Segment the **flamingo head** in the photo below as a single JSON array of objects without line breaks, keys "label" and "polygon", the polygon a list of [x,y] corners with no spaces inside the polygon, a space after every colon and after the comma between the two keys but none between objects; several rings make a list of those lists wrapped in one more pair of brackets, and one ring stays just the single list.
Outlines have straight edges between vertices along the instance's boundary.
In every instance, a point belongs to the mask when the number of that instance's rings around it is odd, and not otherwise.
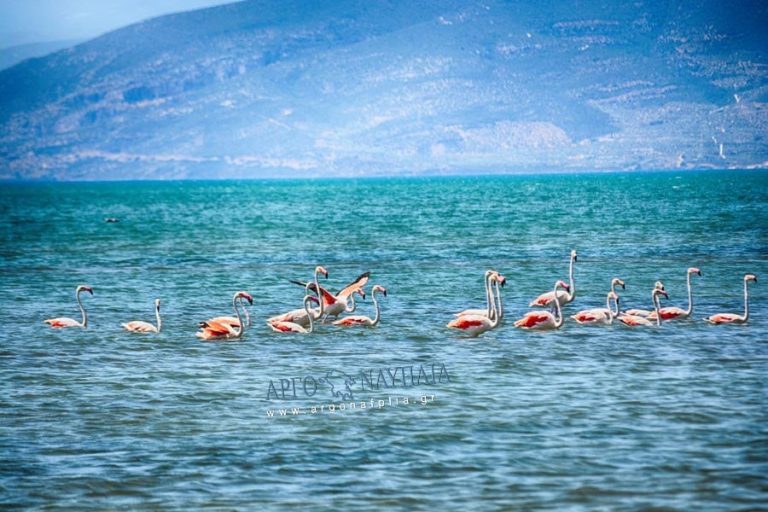
[{"label": "flamingo head", "polygon": [[253,299],[251,295],[244,291],[241,291],[237,293],[237,297],[246,299],[252,306],[253,303]]},{"label": "flamingo head", "polygon": [[700,276],[702,275],[700,270],[698,268],[692,267],[690,268],[688,268],[687,273],[690,274],[696,274]]},{"label": "flamingo head", "polygon": [[506,278],[498,272],[494,272],[493,276],[496,281],[503,287],[506,283]]},{"label": "flamingo head", "polygon": [[329,273],[328,275],[328,271],[322,266],[317,266],[315,270],[315,273],[318,274],[322,274],[327,280]]},{"label": "flamingo head", "polygon": [[372,290],[372,294],[374,292],[380,292],[385,296],[387,296],[387,289],[380,285],[375,285]]},{"label": "flamingo head", "polygon": [[555,285],[555,289],[560,288],[564,289],[564,290],[569,292],[570,290],[570,286],[566,283],[564,281],[560,280],[561,281],[557,281]]},{"label": "flamingo head", "polygon": [[576,262],[577,260],[577,253],[575,249],[571,251],[570,257],[573,262]]},{"label": "flamingo head", "polygon": [[160,299],[158,298],[159,299],[155,299],[155,305],[158,310],[160,309]]},{"label": "flamingo head", "polygon": [[665,290],[657,288],[652,291],[654,296],[662,295],[667,299],[669,299],[669,295],[668,294]]},{"label": "flamingo head", "polygon": [[304,300],[307,301],[309,301],[319,305],[319,301],[317,297],[310,295],[306,295]]},{"label": "flamingo head", "polygon": [[757,282],[757,278],[756,275],[752,274],[746,274],[744,277],[744,281],[753,281]]},{"label": "flamingo head", "polygon": [[607,298],[610,300],[618,301],[619,299],[618,295],[612,291],[608,293]]},{"label": "flamingo head", "polygon": [[664,291],[665,289],[664,285],[662,281],[656,281],[654,285],[654,289]]},{"label": "flamingo head", "polygon": [[611,284],[615,286],[616,285],[618,285],[622,287],[622,289],[625,289],[625,283],[622,279],[618,278],[613,278],[612,282]]},{"label": "flamingo head", "polygon": [[93,295],[93,288],[87,285],[81,285],[77,287],[76,293],[80,293],[81,291],[85,291]]},{"label": "flamingo head", "polygon": [[365,290],[361,287],[354,292],[360,295],[363,300],[366,298],[366,294]]}]

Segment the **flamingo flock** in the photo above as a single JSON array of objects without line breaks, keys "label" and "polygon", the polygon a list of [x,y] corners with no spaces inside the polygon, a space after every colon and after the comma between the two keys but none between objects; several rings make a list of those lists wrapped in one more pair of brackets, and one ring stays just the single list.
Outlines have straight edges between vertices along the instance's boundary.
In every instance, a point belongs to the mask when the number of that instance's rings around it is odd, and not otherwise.
[{"label": "flamingo flock", "polygon": [[[375,312],[373,317],[357,315],[338,316],[356,311],[355,295],[366,298],[365,286],[369,281],[370,273],[366,271],[335,295],[319,284],[319,277],[328,278],[329,272],[322,266],[316,266],[311,281],[305,282],[291,280],[303,288],[302,307],[269,317],[266,321],[267,328],[277,334],[311,334],[332,316],[334,327],[377,327],[382,319],[379,297],[387,297],[387,289],[378,283],[372,287],[371,295]],[[661,307],[660,298],[670,299],[662,281],[655,282],[650,294],[652,310],[634,308],[622,311],[618,287],[625,291],[625,282],[619,278],[613,278],[603,307],[585,309],[569,316],[576,324],[602,326],[620,324],[628,327],[661,326],[662,322],[691,319],[694,309],[691,278],[695,275],[701,277],[702,273],[697,267],[689,267],[686,272],[688,303],[686,310],[676,306]],[[577,254],[574,249],[570,254],[568,283],[556,279],[552,291],[543,293],[530,302],[529,307],[534,308],[513,323],[514,327],[527,330],[557,330],[565,324],[564,308],[576,299],[576,287],[574,277],[574,265],[577,261]],[[475,337],[501,326],[504,319],[504,309],[501,290],[508,280],[498,271],[490,269],[483,276],[486,303],[484,308],[466,309],[454,314],[454,318],[447,323],[446,327],[470,337]],[[253,298],[247,291],[238,291],[233,295],[231,304],[234,315],[212,317],[198,323],[197,338],[208,341],[240,340],[251,323],[247,305],[253,305]],[[748,323],[749,318],[749,283],[758,282],[755,274],[746,274],[743,279],[744,295],[744,314],[717,313],[703,319],[712,325]],[[65,316],[44,320],[51,328],[88,327],[88,316],[81,299],[82,291],[93,295],[93,288],[87,285],[78,285],[74,296],[83,318],[79,321]],[[126,331],[138,333],[160,333],[162,328],[160,309],[160,298],[154,301],[156,324],[138,320],[120,324]]]}]

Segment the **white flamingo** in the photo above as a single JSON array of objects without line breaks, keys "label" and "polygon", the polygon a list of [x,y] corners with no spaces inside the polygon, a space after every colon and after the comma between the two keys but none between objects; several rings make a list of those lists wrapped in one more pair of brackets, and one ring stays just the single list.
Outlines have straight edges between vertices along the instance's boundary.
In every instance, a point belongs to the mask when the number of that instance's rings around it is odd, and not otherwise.
[{"label": "white flamingo", "polygon": [[84,285],[79,285],[76,289],[76,298],[82,317],[82,321],[79,322],[71,318],[63,317],[49,319],[43,320],[53,328],[61,328],[74,327],[87,328],[88,319],[87,314],[82,304],[80,297],[80,293],[84,291],[93,295],[93,290],[90,286]]},{"label": "white flamingo", "polygon": [[150,333],[159,333],[161,329],[162,323],[160,313],[160,298],[155,299],[155,312],[157,324],[153,325],[144,321],[132,321],[127,323],[121,324],[123,328],[131,332]]},{"label": "white flamingo", "polygon": [[[618,319],[623,324],[631,327],[640,326],[647,326],[654,325],[654,322],[645,317],[637,315],[633,315],[619,312]],[[658,287],[654,287],[651,294],[652,302],[654,306],[654,309],[657,313],[660,308],[659,297],[661,295],[668,299],[669,297],[666,291]],[[661,323],[661,317],[657,315],[655,319],[656,320],[655,324],[660,327]]]},{"label": "white flamingo", "polygon": [[[284,322],[295,323],[305,328],[309,325],[309,318],[306,308],[301,307],[282,314],[271,317],[267,320],[267,324],[278,322]],[[318,276],[321,274],[328,278],[328,271],[323,266],[317,266],[314,272],[313,282],[305,283],[305,293],[314,285],[315,289],[321,288],[318,282]],[[313,297],[312,300],[319,303],[320,308],[314,319],[320,318],[324,313],[324,303]]]},{"label": "white flamingo", "polygon": [[382,293],[386,298],[387,294],[387,290],[381,285],[375,285],[372,289],[371,293],[375,308],[375,316],[372,320],[370,317],[360,315],[348,316],[333,322],[334,325],[343,326],[367,326],[372,327],[377,325],[380,320],[380,306],[377,299],[377,292]]},{"label": "white flamingo", "polygon": [[[694,306],[693,302],[691,282],[691,277],[694,273],[701,277],[701,272],[698,268],[692,267],[687,269],[687,288],[689,304],[687,311],[675,306],[662,308],[658,311],[664,321],[679,319],[687,319],[692,315]],[[657,312],[653,311],[648,316],[648,320],[655,320]]]},{"label": "white flamingo", "polygon": [[743,324],[747,322],[749,318],[749,306],[748,283],[751,281],[757,282],[757,277],[753,274],[746,274],[743,279],[744,283],[744,315],[739,315],[731,313],[719,313],[705,318],[705,321],[715,325],[728,323]]},{"label": "white flamingo", "polygon": [[[559,300],[552,300],[552,304],[554,305],[555,313],[547,311],[533,311],[528,313],[522,318],[516,321],[513,326],[533,330],[547,330],[558,329],[563,325],[564,321]],[[551,296],[559,298],[558,292],[560,287],[568,292],[569,285],[561,281],[557,281]]]},{"label": "white flamingo", "polygon": [[245,328],[238,305],[244,298],[250,304],[254,303],[251,295],[244,291],[234,293],[232,304],[235,315],[237,318],[237,325],[234,327],[228,323],[223,323],[217,322],[215,318],[200,323],[201,330],[196,333],[196,336],[205,340],[227,340],[240,338],[244,332]]},{"label": "white flamingo", "polygon": [[311,305],[315,297],[308,295],[306,295],[303,300],[306,317],[308,320],[309,327],[308,329],[298,323],[287,321],[283,321],[267,322],[267,325],[274,331],[280,333],[294,333],[305,334],[312,333],[314,329],[314,320],[320,316],[320,315],[315,316],[315,312],[311,311]]},{"label": "white flamingo", "polygon": [[[608,325],[612,324],[613,320],[618,314],[618,296],[614,291],[609,291],[607,295],[605,308],[595,308],[581,311],[570,317],[580,324],[599,325]],[[615,314],[610,305],[612,300],[617,304],[617,310]]]},{"label": "white flamingo", "polygon": [[569,274],[569,280],[568,289],[555,292],[549,292],[541,294],[528,305],[531,307],[544,306],[548,306],[556,296],[560,306],[563,306],[571,302],[575,299],[576,293],[574,278],[574,264],[577,260],[577,255],[576,250],[572,250],[570,255]]}]

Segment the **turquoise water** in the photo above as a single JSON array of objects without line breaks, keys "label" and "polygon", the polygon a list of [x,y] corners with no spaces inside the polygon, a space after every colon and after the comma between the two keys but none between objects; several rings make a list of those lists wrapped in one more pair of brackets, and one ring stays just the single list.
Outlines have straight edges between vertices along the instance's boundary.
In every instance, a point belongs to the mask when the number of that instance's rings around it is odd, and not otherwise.
[{"label": "turquoise water", "polygon": [[[734,171],[349,180],[60,184],[3,184],[0,193],[0,317],[4,323],[0,359],[0,504],[7,509],[331,509],[338,510],[637,509],[754,509],[768,502],[768,173]],[[569,321],[558,333],[524,333],[511,327],[531,299],[566,277],[570,249],[580,252],[575,272],[577,298],[565,312],[603,305],[611,278],[618,275],[628,283],[621,300],[626,307],[649,307],[652,282],[662,278],[671,297],[665,304],[686,307],[685,269],[697,265],[704,275],[694,278],[695,319],[646,329],[584,327]],[[365,270],[388,289],[378,329],[343,330],[325,325],[309,336],[282,336],[267,330],[264,318],[300,306],[302,291],[286,279],[309,279],[317,263],[329,269],[328,287],[336,290]],[[505,324],[475,340],[445,329],[453,311],[482,305],[484,269],[496,268],[507,276]],[[241,342],[207,343],[194,338],[197,321],[230,312],[233,292],[243,289],[254,295],[254,325]],[[719,311],[742,312],[742,277],[747,271],[759,275],[752,288],[749,325],[711,327],[700,318]],[[73,290],[81,282],[93,286],[95,295],[82,298],[89,313],[89,329],[52,330],[41,322],[53,316],[79,317]],[[153,299],[162,298],[163,333],[141,336],[121,331],[119,323],[137,319],[154,321]],[[352,375],[352,400],[332,397],[327,373]],[[415,369],[377,389],[361,387],[360,372],[375,377]],[[370,298],[359,305],[358,313],[373,315]]]}]

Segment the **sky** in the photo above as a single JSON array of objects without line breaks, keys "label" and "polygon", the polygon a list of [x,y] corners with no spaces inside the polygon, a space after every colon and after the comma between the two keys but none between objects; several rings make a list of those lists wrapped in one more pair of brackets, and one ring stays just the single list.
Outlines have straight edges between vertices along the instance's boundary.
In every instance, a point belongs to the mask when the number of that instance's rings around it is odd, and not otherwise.
[{"label": "sky", "polygon": [[25,44],[56,41],[89,39],[129,24],[160,15],[229,3],[234,0],[0,0],[0,49]]}]

